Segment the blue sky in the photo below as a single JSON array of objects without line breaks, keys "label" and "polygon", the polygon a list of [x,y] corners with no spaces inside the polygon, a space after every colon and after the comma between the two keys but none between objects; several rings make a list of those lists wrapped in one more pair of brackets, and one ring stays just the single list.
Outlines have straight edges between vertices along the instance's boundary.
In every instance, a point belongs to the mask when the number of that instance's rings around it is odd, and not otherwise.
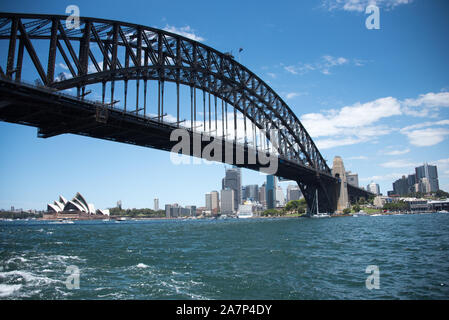
[{"label": "blue sky", "polygon": [[[448,1],[400,0],[368,1],[361,0],[319,0],[315,1],[169,1],[27,1],[1,2],[0,11],[65,14],[66,6],[78,4],[82,15],[131,22],[160,28],[187,35],[223,52],[232,51],[241,63],[257,74],[282,96],[303,123],[330,164],[336,154],[343,158],[346,169],[358,173],[361,186],[365,186],[372,181],[379,183],[382,194],[392,189],[392,182],[403,174],[413,173],[415,166],[427,162],[438,165],[441,189],[449,191],[449,23],[447,17]],[[167,152],[71,135],[63,135],[48,139],[38,139],[36,129],[2,122],[0,126],[0,208],[31,208],[42,209],[61,194],[70,199],[78,190],[99,208],[112,207],[120,199],[125,207],[153,207],[153,198],[158,197],[161,205],[172,203],[204,205],[204,194],[213,190],[220,190],[225,165],[220,164],[183,166],[172,164]],[[374,1],[380,8],[380,30],[368,30],[365,26],[365,7]],[[257,172],[243,170],[243,184],[263,183],[265,177]],[[5,62],[5,42],[0,44],[2,66]],[[244,49],[238,58],[238,48]]]}]

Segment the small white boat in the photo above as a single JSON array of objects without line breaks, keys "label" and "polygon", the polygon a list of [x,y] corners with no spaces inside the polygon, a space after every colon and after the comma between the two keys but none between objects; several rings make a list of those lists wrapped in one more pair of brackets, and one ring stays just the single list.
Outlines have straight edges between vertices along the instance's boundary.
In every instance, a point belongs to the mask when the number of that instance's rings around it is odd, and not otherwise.
[{"label": "small white boat", "polygon": [[317,211],[316,209],[317,214],[310,216],[313,218],[329,218],[330,216],[329,214],[325,213],[320,213],[319,210],[318,194],[318,190],[316,190],[316,207]]},{"label": "small white boat", "polygon": [[439,213],[449,213],[447,210],[441,210],[439,211],[437,212]]},{"label": "small white boat", "polygon": [[372,214],[374,215],[370,215],[373,217],[382,216],[381,214]]}]

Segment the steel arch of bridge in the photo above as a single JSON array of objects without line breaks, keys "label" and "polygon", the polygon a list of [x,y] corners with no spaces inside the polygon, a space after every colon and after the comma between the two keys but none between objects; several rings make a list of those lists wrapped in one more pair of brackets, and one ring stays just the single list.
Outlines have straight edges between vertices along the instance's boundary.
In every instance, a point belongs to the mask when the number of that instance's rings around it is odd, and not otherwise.
[{"label": "steel arch of bridge", "polygon": [[[269,132],[271,128],[279,131],[278,152],[281,157],[326,174],[332,172],[308,133],[296,116],[284,101],[259,77],[229,56],[203,44],[185,37],[162,30],[135,24],[94,18],[80,17],[80,29],[67,29],[66,22],[67,16],[28,14],[0,13],[0,39],[9,39],[9,44],[6,70],[0,69],[0,73],[7,77],[20,81],[24,48],[29,55],[44,85],[60,90],[77,87],[79,96],[87,84],[101,83],[103,88],[103,103],[106,84],[110,84],[111,94],[111,103],[114,104],[114,85],[115,81],[144,80],[158,80],[160,85],[167,81],[176,83],[179,91],[179,84],[206,91],[228,103],[237,109],[260,129]],[[62,56],[73,78],[58,82],[55,75],[55,66],[57,51]],[[31,39],[47,40],[48,44],[48,60],[46,71],[32,44]],[[89,63],[95,67],[94,73],[88,70]],[[158,118],[164,116],[159,107]],[[16,40],[19,40],[19,47],[16,51]],[[119,50],[124,50],[124,55],[119,54]],[[93,45],[99,48],[94,52]],[[17,64],[13,65],[16,56]],[[78,53],[74,47],[79,47]]]}]

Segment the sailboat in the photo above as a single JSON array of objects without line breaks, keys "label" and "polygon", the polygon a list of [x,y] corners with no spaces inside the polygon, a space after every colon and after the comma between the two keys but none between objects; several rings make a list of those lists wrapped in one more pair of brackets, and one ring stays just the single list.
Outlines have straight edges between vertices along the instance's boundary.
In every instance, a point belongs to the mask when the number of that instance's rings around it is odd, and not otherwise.
[{"label": "sailboat", "polygon": [[330,217],[330,215],[326,213],[320,213],[319,210],[318,192],[318,188],[316,191],[316,198],[315,196],[316,202],[316,214],[311,216],[313,218],[326,218]]}]

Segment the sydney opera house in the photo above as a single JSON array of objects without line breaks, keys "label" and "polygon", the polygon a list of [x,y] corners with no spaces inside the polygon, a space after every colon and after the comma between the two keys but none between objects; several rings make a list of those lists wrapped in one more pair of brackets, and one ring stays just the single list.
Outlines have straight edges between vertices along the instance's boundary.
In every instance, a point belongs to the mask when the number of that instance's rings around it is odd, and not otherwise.
[{"label": "sydney opera house", "polygon": [[94,205],[87,202],[83,196],[78,192],[73,199],[68,201],[62,196],[59,197],[59,201],[56,201],[52,204],[47,204],[47,215],[55,215],[59,216],[64,215],[95,216],[109,216],[109,210],[103,210],[97,209],[96,211]]}]

